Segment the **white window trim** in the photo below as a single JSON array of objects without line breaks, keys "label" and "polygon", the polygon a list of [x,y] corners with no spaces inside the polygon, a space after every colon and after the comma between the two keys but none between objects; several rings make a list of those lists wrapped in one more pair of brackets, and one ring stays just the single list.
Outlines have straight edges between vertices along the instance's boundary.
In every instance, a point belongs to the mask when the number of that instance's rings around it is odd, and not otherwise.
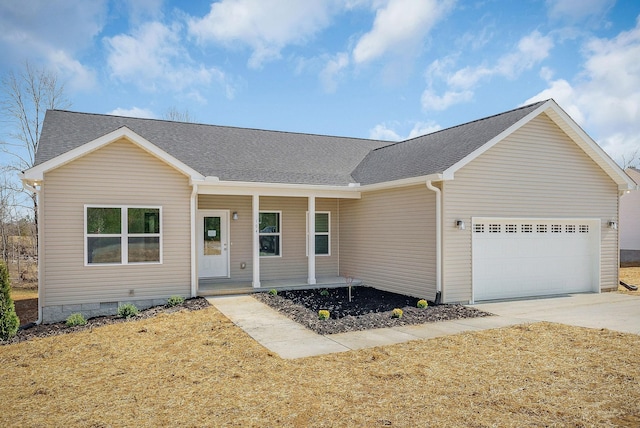
[{"label": "white window trim", "polygon": [[[258,243],[261,236],[279,236],[279,255],[259,255],[260,258],[282,258],[283,248],[282,222],[282,211],[276,210],[259,210],[259,214],[270,214],[274,213],[278,214],[278,223],[279,221],[278,228],[279,232],[275,233],[263,233],[258,230]],[[260,254],[260,247],[259,252]]]},{"label": "white window trim", "polygon": [[[163,211],[161,206],[149,205],[119,205],[97,204],[84,204],[84,220],[83,224],[84,244],[84,265],[88,267],[99,266],[103,267],[110,266],[137,265],[159,265],[163,264]],[[87,234],[87,208],[119,208],[121,211],[121,234]],[[119,237],[121,240],[121,259],[120,263],[88,263],[88,237],[100,237],[104,238],[113,237]],[[128,233],[128,208],[158,209],[160,217],[159,234]],[[159,261],[145,262],[128,262],[128,238],[142,237],[159,237]]]},{"label": "white window trim", "polygon": [[[320,254],[316,253],[315,255],[319,257],[327,257],[331,256],[331,211],[315,211],[315,214],[328,214],[328,232],[314,232],[314,243],[315,241],[315,236],[319,235],[324,236],[328,236],[328,254]],[[309,213],[307,210],[306,215],[306,256],[309,257],[309,240],[310,236],[309,225]]]}]

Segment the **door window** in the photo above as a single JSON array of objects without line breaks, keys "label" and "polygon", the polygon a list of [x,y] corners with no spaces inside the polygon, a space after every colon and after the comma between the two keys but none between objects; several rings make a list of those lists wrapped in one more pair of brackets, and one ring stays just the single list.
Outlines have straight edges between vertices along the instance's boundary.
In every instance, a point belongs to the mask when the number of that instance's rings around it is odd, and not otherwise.
[{"label": "door window", "polygon": [[203,255],[208,256],[222,255],[221,236],[221,226],[220,217],[204,217],[204,242]]}]

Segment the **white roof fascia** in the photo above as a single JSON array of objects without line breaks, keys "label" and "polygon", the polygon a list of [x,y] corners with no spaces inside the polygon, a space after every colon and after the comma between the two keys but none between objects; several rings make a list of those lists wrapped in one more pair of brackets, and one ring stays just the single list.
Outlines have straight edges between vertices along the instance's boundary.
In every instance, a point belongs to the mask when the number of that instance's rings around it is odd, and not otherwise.
[{"label": "white roof fascia", "polygon": [[619,191],[633,190],[637,187],[635,183],[624,171],[586,132],[556,103],[551,99],[549,107],[545,112],[556,125],[560,128],[597,164],[618,184]]},{"label": "white roof fascia", "polygon": [[554,100],[550,99],[485,144],[456,163],[443,172],[443,179],[452,179],[457,171],[488,150],[508,136],[542,113],[546,113],[553,122],[572,140],[618,184],[619,190],[632,190],[637,187],[630,178],[604,151]]},{"label": "white roof fascia", "polygon": [[408,178],[366,185],[360,187],[360,191],[364,192],[371,191],[383,190],[395,188],[404,187],[413,185],[424,184],[428,181],[440,181],[444,179],[443,174],[436,174],[438,173],[428,175]]},{"label": "white roof fascia", "polygon": [[229,181],[219,181],[212,177],[206,177],[201,180],[191,180],[191,185],[196,184],[198,189],[198,194],[225,195],[249,195],[272,196],[297,197],[307,197],[311,196],[327,198],[359,199],[361,196],[361,188],[357,186],[350,186],[313,185],[303,184],[277,183],[255,182]]},{"label": "white roof fascia", "polygon": [[161,149],[141,136],[125,126],[124,126],[109,133],[38,165],[25,171],[22,179],[31,182],[38,181],[42,181],[45,173],[60,167],[116,141],[124,138],[185,175],[194,179],[205,179],[202,175],[181,161]]},{"label": "white roof fascia", "polygon": [[537,108],[496,136],[445,170],[443,174],[444,179],[450,180],[454,178],[453,174],[490,149],[496,144],[523,126],[531,120],[536,117],[548,107],[549,103],[553,102],[551,99]]}]

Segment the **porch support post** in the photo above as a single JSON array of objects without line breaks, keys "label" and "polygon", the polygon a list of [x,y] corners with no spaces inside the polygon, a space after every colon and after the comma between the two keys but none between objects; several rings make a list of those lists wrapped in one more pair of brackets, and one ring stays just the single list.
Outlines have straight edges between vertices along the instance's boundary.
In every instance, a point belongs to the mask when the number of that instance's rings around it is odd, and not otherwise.
[{"label": "porch support post", "polygon": [[198,268],[197,264],[198,238],[196,238],[197,229],[196,222],[197,224],[198,194],[198,184],[193,184],[193,186],[190,201],[190,211],[191,219],[190,230],[191,238],[190,242],[191,250],[191,296],[192,298],[197,296],[198,288]]},{"label": "porch support post", "polygon": [[308,284],[312,285],[316,284],[316,274],[315,269],[316,265],[315,248],[315,200],[315,196],[309,196],[308,199],[308,240],[307,238],[308,246]]},{"label": "porch support post", "polygon": [[255,289],[260,287],[260,265],[259,220],[260,198],[258,194],[253,194],[252,199],[252,210],[253,232],[253,255],[252,259],[253,273],[252,285]]}]

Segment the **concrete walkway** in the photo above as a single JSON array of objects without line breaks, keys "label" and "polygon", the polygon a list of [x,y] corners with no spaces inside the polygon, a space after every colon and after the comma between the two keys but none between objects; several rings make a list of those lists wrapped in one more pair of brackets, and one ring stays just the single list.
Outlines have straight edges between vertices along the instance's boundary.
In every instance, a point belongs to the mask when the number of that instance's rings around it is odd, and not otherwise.
[{"label": "concrete walkway", "polygon": [[483,317],[399,327],[377,329],[327,335],[320,335],[308,329],[248,295],[211,297],[206,299],[235,324],[266,348],[286,359],[292,359],[347,351],[406,342],[412,340],[439,337],[469,331],[475,331],[492,328],[498,328],[527,322],[519,319],[507,317]]},{"label": "concrete walkway", "polygon": [[640,297],[614,293],[578,294],[559,297],[477,304],[473,307],[492,313],[497,316],[464,319],[423,324],[326,335],[320,335],[304,327],[248,295],[211,297],[207,300],[233,322],[266,348],[286,359],[293,359],[406,342],[411,340],[432,338],[470,331],[477,331],[533,322],[546,321],[593,328],[606,328],[618,331],[640,334]]}]

